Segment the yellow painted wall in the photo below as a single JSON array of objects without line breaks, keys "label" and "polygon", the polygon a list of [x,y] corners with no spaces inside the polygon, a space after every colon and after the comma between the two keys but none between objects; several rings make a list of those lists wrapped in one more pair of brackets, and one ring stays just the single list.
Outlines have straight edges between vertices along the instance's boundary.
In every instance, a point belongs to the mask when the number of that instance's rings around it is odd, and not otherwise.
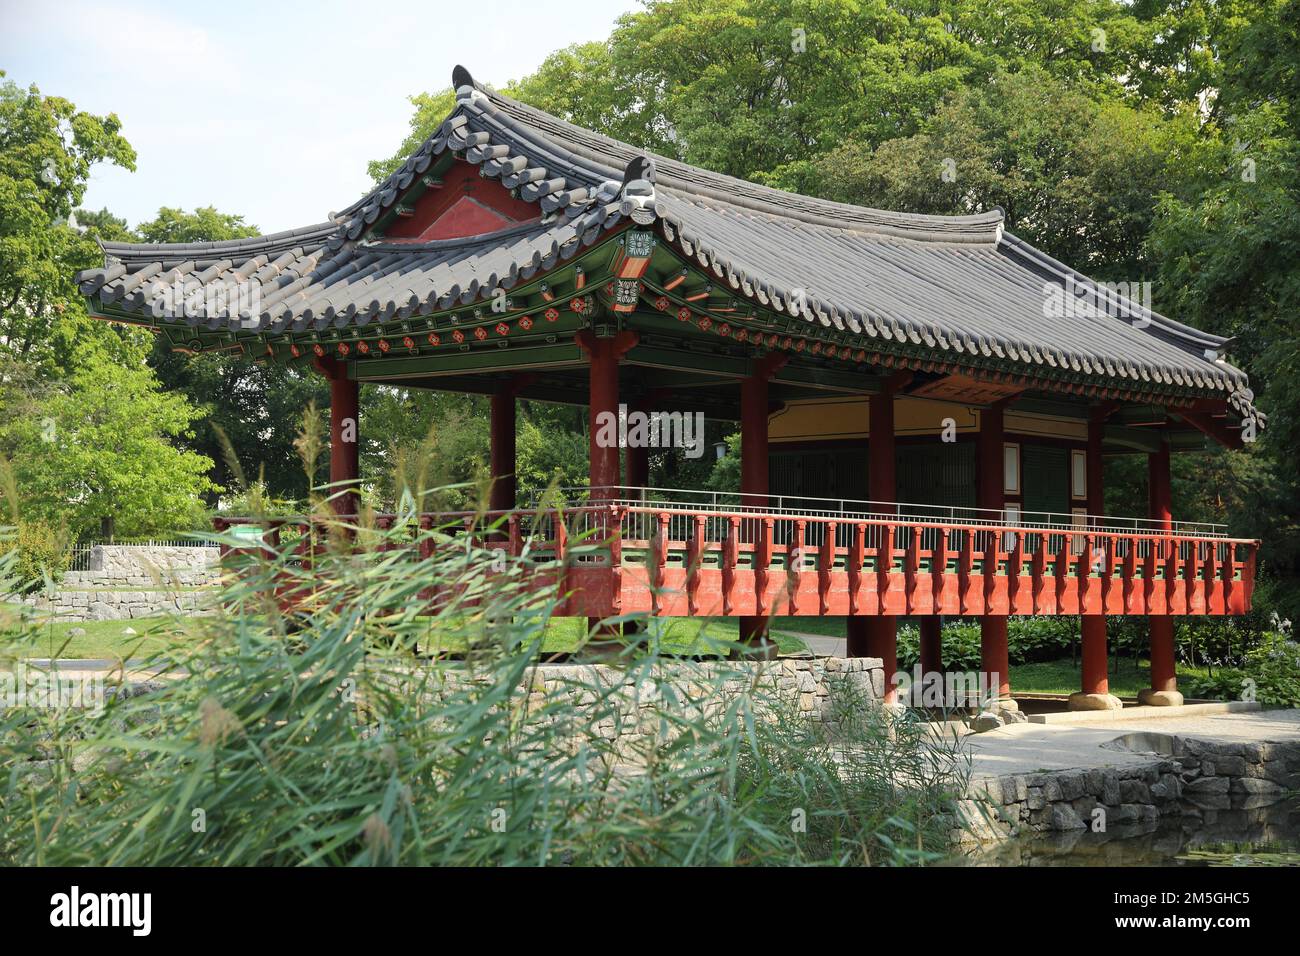
[{"label": "yellow painted wall", "polygon": [[[866,397],[835,397],[793,401],[769,418],[769,441],[774,443],[860,439],[869,437],[869,405]],[[895,406],[895,433],[900,436],[939,434],[951,418],[958,433],[977,433],[979,426],[979,409],[954,403],[905,397],[899,397]],[[1008,434],[1087,440],[1087,426],[1085,422],[1008,409],[1005,416],[1005,430]]]}]

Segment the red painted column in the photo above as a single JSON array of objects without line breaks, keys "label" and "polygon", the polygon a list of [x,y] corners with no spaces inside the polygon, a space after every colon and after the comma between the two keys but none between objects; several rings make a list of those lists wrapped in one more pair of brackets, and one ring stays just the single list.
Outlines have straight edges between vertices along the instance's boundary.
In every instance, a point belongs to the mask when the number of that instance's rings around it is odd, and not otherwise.
[{"label": "red painted column", "polygon": [[[769,380],[771,373],[766,362],[758,362],[758,367],[747,377],[741,381],[740,393],[741,433],[741,466],[740,487],[743,507],[766,508],[769,489],[768,415],[769,411]],[[763,616],[741,616],[738,623],[739,639],[742,644],[768,647],[768,619]]]},{"label": "red painted column", "polygon": [[[1105,614],[1091,615],[1085,614],[1081,616],[1081,689],[1084,694],[1105,695],[1109,693],[1108,680],[1107,637]],[[1086,491],[1087,511],[1090,516],[1101,516],[1104,512],[1102,444],[1104,425],[1104,413],[1095,407],[1089,420],[1086,459]]]},{"label": "red painted column", "polygon": [[[616,428],[612,431],[606,426],[612,414],[615,425],[618,417],[619,363],[623,355],[636,344],[638,338],[635,332],[623,331],[612,337],[597,338],[591,330],[582,330],[575,335],[575,342],[589,360],[589,473],[590,503],[594,505],[614,494],[609,490],[619,484],[620,452]],[[599,628],[601,617],[588,617],[589,630],[608,630],[610,626]],[[603,540],[611,540],[616,529],[602,525],[600,535]],[[611,584],[617,588],[618,575],[610,573]]]},{"label": "red painted column", "polygon": [[[1166,615],[1151,615],[1149,619],[1151,669],[1151,690],[1159,692],[1177,692],[1173,617]],[[1170,467],[1170,450],[1167,442],[1162,442],[1159,451],[1148,454],[1149,515],[1159,530],[1172,531],[1172,513]]]},{"label": "red painted column", "polygon": [[919,618],[919,651],[920,665],[922,674],[943,673],[941,634],[941,618],[937,615],[927,615]]},{"label": "red painted column", "polygon": [[[333,359],[320,358],[315,361],[315,367],[330,380],[330,493],[335,513],[342,515],[357,515],[360,497],[355,489],[359,476],[359,382],[348,378],[346,363]],[[353,489],[340,494],[346,488]]]},{"label": "red painted column", "polygon": [[618,416],[618,357],[611,339],[596,339],[590,354],[589,413],[589,483],[594,501],[601,495],[598,489],[608,489],[619,484],[619,449],[617,441],[602,441],[602,427],[608,420],[607,415]]},{"label": "red painted column", "polygon": [[[980,509],[999,511],[1004,509],[1004,415],[1006,400],[994,403],[980,412],[980,429],[977,440],[978,492],[977,499]],[[984,615],[980,617],[981,633],[981,669],[990,692],[996,685],[998,697],[1004,707],[1011,699],[1006,615]]]},{"label": "red painted column", "polygon": [[[911,376],[905,375],[892,377],[869,400],[868,483],[870,500],[882,503],[895,503],[897,499],[894,401],[896,392]],[[897,702],[897,690],[894,678],[897,671],[897,619],[893,614],[851,619],[847,643],[849,656],[879,657],[882,661],[885,678],[885,702]]]},{"label": "red painted column", "polygon": [[515,508],[517,488],[516,473],[516,406],[514,383],[508,382],[501,385],[491,397],[490,418],[490,470],[492,481],[489,497],[489,510],[494,511],[510,511]]},{"label": "red painted column", "polygon": [[766,498],[769,488],[769,460],[768,437],[769,386],[768,375],[761,369],[741,381],[741,482],[742,504],[747,507],[761,508],[766,506]]}]

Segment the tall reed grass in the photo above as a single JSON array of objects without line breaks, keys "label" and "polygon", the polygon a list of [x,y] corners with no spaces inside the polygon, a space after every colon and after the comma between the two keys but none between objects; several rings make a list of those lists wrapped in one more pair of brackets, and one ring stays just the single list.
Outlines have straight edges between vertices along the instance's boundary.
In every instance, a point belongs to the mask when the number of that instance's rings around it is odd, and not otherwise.
[{"label": "tall reed grass", "polygon": [[[657,621],[647,621],[638,646],[611,663],[623,679],[577,678],[573,693],[544,697],[535,692],[542,632],[560,596],[535,586],[541,563],[529,554],[506,559],[476,538],[451,537],[449,529],[420,530],[414,496],[405,496],[395,526],[382,530],[364,516],[353,530],[333,524],[321,551],[305,563],[286,544],[250,555],[224,585],[221,614],[182,621],[188,638],[146,662],[152,678],[121,681],[98,716],[75,708],[6,706],[0,714],[0,862],[11,864],[186,865],[662,865],[918,864],[943,859],[954,798],[962,789],[963,769],[953,750],[905,715],[888,715],[845,685],[834,692],[836,733],[809,721],[762,676],[772,662],[705,663],[663,655]],[[35,652],[36,626],[12,607],[0,621],[1,667],[18,667]],[[455,659],[419,652],[442,641],[464,651]],[[642,733],[611,740],[610,729],[632,719]],[[419,557],[423,535],[434,537],[433,555]],[[286,596],[298,602],[294,615],[282,612]],[[629,711],[627,687],[639,698]]]}]

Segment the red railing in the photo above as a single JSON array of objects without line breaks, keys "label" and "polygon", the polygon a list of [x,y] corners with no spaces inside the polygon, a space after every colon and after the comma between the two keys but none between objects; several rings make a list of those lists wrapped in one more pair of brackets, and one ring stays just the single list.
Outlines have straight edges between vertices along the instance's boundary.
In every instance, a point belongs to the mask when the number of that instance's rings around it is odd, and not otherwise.
[{"label": "red railing", "polygon": [[[1258,542],[1207,531],[1198,535],[1182,524],[1177,532],[1117,527],[1034,526],[991,520],[950,521],[904,515],[828,514],[624,500],[588,502],[569,509],[529,509],[506,513],[424,514],[409,529],[422,558],[469,535],[483,546],[533,558],[537,587],[557,588],[564,614],[594,616],[638,612],[667,616],[967,615],[1220,615],[1245,613],[1250,607]],[[302,535],[296,553],[309,562],[320,546],[324,529],[309,519],[217,519],[218,532],[240,525],[263,524],[265,547],[277,548],[286,526]],[[387,531],[398,518],[379,514],[375,525]],[[380,548],[400,547],[389,534]],[[232,550],[258,550],[257,543]]]}]

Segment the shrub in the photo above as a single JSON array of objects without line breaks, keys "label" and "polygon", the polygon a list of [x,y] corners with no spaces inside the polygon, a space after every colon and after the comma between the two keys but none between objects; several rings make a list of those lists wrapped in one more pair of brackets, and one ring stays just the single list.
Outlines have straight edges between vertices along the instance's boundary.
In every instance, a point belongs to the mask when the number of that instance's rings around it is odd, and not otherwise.
[{"label": "shrub", "polygon": [[[258,480],[249,483],[247,487],[227,499],[222,499],[222,506],[218,514],[233,516],[279,517],[300,514],[304,511],[304,504],[298,500],[276,498],[271,494],[264,481]],[[208,522],[204,520],[203,525],[207,526]]]},{"label": "shrub", "polygon": [[17,582],[18,593],[31,593],[44,587],[47,581],[56,584],[60,582],[68,566],[69,558],[66,541],[52,526],[39,521],[21,521],[18,526],[16,538],[13,543],[16,559],[12,568],[12,579]]},{"label": "shrub", "polygon": [[[1195,616],[1175,618],[1175,634],[1180,661],[1197,666],[1243,668],[1251,652],[1268,643],[1279,625],[1271,601],[1257,602],[1249,614],[1240,616]],[[1008,622],[1008,652],[1011,665],[1059,660],[1077,652],[1080,639],[1080,620],[1077,616],[1009,617]],[[944,667],[955,670],[976,670],[980,663],[980,627],[974,620],[946,620],[942,629]],[[1109,648],[1112,656],[1149,656],[1149,620],[1143,616],[1111,616],[1107,625]],[[899,627],[898,648],[900,666],[910,670],[919,658],[919,630],[911,623]]]},{"label": "shrub", "polygon": [[[1045,617],[1033,618],[1012,617],[1008,621],[1008,655],[1012,665],[1058,659],[1069,654],[1072,640],[1077,639],[1078,619]],[[981,633],[979,624],[974,621],[945,621],[942,632],[944,665],[947,670],[978,671],[981,661]],[[914,624],[905,624],[898,631],[898,657],[900,668],[911,670],[919,659],[919,630]]]},{"label": "shrub", "polygon": [[1180,678],[1180,689],[1189,697],[1229,700],[1256,700],[1266,707],[1300,707],[1300,645],[1276,632],[1263,644],[1246,653],[1243,666],[1220,669],[1209,676]]}]

